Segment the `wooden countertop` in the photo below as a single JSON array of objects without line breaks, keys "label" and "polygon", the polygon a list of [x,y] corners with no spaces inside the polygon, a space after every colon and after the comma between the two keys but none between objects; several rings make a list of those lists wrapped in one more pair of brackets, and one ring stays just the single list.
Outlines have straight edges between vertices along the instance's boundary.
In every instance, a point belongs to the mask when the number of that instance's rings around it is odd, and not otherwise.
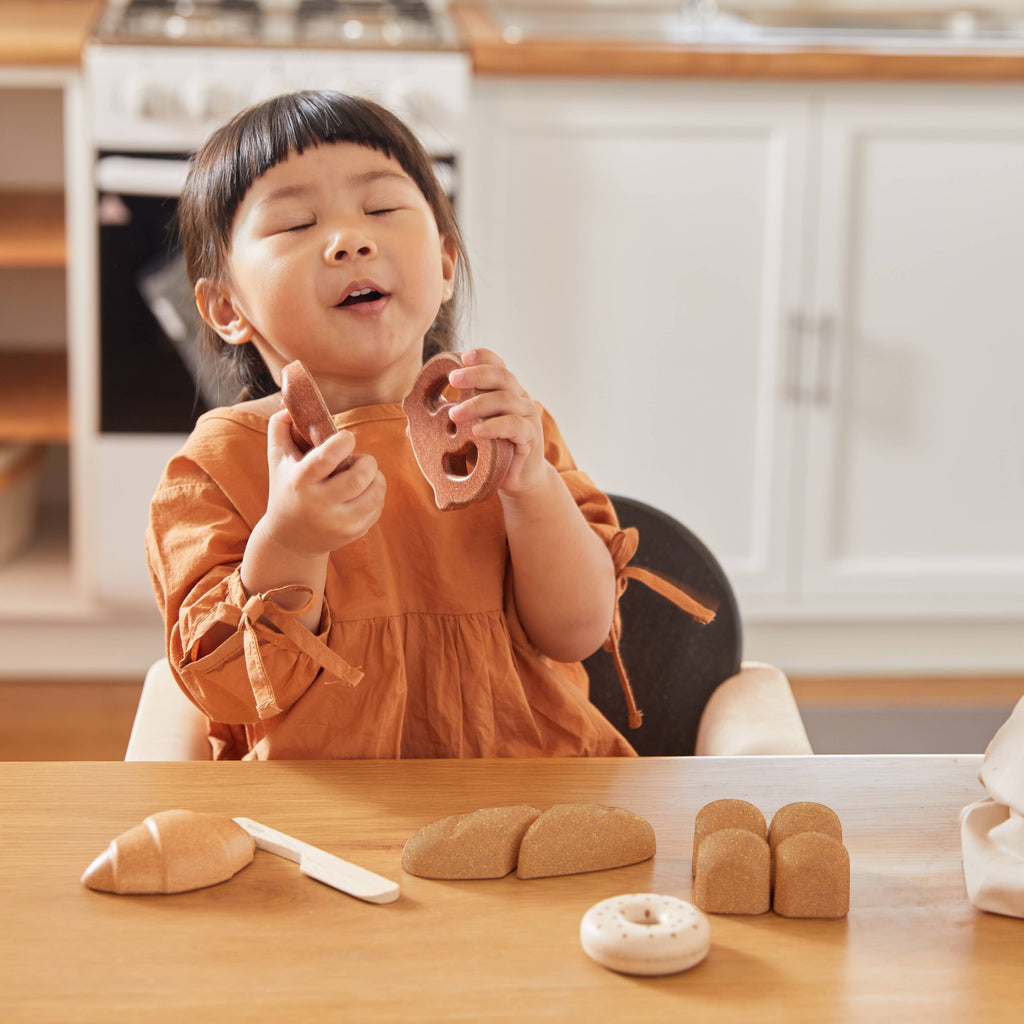
[{"label": "wooden countertop", "polygon": [[[0,940],[0,1000],[3,1022],[231,1021],[561,1021],[732,1022],[755,1019],[762,1024],[900,1021],[1018,1021],[1024,996],[1024,921],[977,911],[967,900],[960,866],[959,809],[981,795],[979,756],[593,759],[480,761],[93,763],[0,763],[0,876],[5,882]],[[586,958],[577,935],[582,914],[596,902],[624,892],[653,892],[690,899],[693,821],[701,805],[724,796],[750,800],[768,816],[791,800],[820,800],[838,811],[851,859],[851,913],[840,921],[711,915],[712,952],[702,964],[680,975],[645,979],[613,974]],[[412,832],[441,817],[482,807],[529,803],[542,809],[563,802],[592,802],[627,808],[646,817],[657,835],[657,854],[651,861],[610,871],[534,880],[431,881],[402,873],[401,848]],[[176,896],[117,896],[85,890],[79,876],[114,837],[155,811],[176,807],[248,817],[400,882],[400,899],[384,906],[363,903],[300,875],[294,864],[263,851],[228,883]]]},{"label": "wooden countertop", "polygon": [[103,0],[0,0],[0,65],[78,66],[84,46],[92,26],[104,5]]},{"label": "wooden countertop", "polygon": [[[790,50],[716,49],[694,46],[611,41],[525,40],[510,44],[502,38],[499,26],[484,0],[451,0],[450,12],[461,32],[477,75],[620,77],[695,77],[785,79],[860,79],[994,81],[1024,81],[1024,52],[961,54],[902,54],[832,48]],[[104,0],[0,0],[0,65],[78,66],[91,28],[104,5]]]},{"label": "wooden countertop", "polygon": [[687,77],[774,79],[1008,81],[1024,80],[1024,48],[1020,52],[964,54],[938,53],[884,53],[873,50],[815,49],[726,49],[670,44],[648,44],[602,40],[524,39],[515,44],[503,40],[500,25],[483,0],[452,0],[449,11],[462,33],[476,75],[527,76],[636,77],[680,78]]}]

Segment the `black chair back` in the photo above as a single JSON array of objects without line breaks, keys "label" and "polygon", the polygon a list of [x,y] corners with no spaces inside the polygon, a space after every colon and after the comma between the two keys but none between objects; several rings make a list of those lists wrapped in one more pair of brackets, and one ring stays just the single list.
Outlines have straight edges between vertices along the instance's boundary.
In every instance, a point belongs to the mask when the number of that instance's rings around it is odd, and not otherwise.
[{"label": "black chair back", "polygon": [[636,500],[610,495],[622,526],[639,529],[639,548],[631,564],[655,571],[718,611],[713,622],[703,625],[637,580],[631,580],[620,602],[622,626],[620,652],[644,721],[638,729],[630,729],[626,704],[612,654],[600,650],[583,662],[590,676],[590,699],[643,756],[693,755],[700,717],[708,698],[719,684],[739,671],[742,654],[742,630],[736,597],[722,567],[704,544],[688,529],[668,514]]}]

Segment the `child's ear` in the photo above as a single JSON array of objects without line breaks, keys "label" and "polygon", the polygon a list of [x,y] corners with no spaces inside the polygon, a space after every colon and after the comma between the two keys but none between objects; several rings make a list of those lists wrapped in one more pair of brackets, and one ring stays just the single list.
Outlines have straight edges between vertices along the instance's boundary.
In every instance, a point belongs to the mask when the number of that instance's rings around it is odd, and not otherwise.
[{"label": "child's ear", "polygon": [[229,290],[207,278],[200,278],[195,285],[195,301],[200,314],[205,322],[229,345],[240,345],[252,340],[254,330],[244,314],[236,306]]},{"label": "child's ear", "polygon": [[458,260],[458,250],[454,239],[447,236],[442,236],[441,241],[442,272],[443,278],[443,301],[447,302],[452,298],[454,291],[455,272]]}]

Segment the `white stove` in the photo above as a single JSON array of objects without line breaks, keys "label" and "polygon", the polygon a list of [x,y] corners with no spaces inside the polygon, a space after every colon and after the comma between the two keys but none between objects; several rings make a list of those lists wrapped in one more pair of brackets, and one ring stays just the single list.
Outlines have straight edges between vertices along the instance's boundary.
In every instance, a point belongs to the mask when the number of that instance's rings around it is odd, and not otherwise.
[{"label": "white stove", "polygon": [[109,5],[85,54],[91,111],[91,136],[97,149],[186,153],[194,150],[212,129],[246,105],[280,93],[307,88],[332,88],[374,98],[406,120],[432,154],[456,156],[469,99],[469,58],[455,46],[455,34],[443,10],[418,0],[120,0]]},{"label": "white stove", "polygon": [[175,234],[176,202],[191,156],[213,129],[244,107],[270,96],[302,89],[334,89],[373,98],[404,118],[433,157],[442,184],[457,201],[464,129],[470,98],[470,67],[439,4],[415,0],[121,0],[109,3],[84,57],[88,140],[85,146],[93,177],[90,242],[72,270],[95,313],[85,330],[93,339],[96,396],[89,472],[95,481],[96,507],[90,508],[87,544],[93,558],[93,587],[101,597],[152,602],[141,543],[125,545],[124,537],[143,537],[150,500],[163,467],[204,409],[232,400],[232,396],[213,392],[197,362],[196,315]]},{"label": "white stove", "polygon": [[355,46],[381,48],[457,49],[458,39],[444,13],[443,3],[433,0],[110,0],[97,28],[97,35],[107,43],[142,43],[177,42],[222,45],[242,45]]}]

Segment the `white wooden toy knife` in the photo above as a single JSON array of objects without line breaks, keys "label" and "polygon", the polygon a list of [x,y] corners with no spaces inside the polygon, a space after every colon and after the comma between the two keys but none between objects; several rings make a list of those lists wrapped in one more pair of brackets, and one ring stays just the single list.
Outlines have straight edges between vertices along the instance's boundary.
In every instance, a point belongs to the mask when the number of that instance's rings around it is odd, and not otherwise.
[{"label": "white wooden toy knife", "polygon": [[334,888],[365,901],[381,904],[395,901],[399,895],[399,884],[248,818],[236,817],[234,821],[252,837],[257,847],[297,863],[301,873]]}]

